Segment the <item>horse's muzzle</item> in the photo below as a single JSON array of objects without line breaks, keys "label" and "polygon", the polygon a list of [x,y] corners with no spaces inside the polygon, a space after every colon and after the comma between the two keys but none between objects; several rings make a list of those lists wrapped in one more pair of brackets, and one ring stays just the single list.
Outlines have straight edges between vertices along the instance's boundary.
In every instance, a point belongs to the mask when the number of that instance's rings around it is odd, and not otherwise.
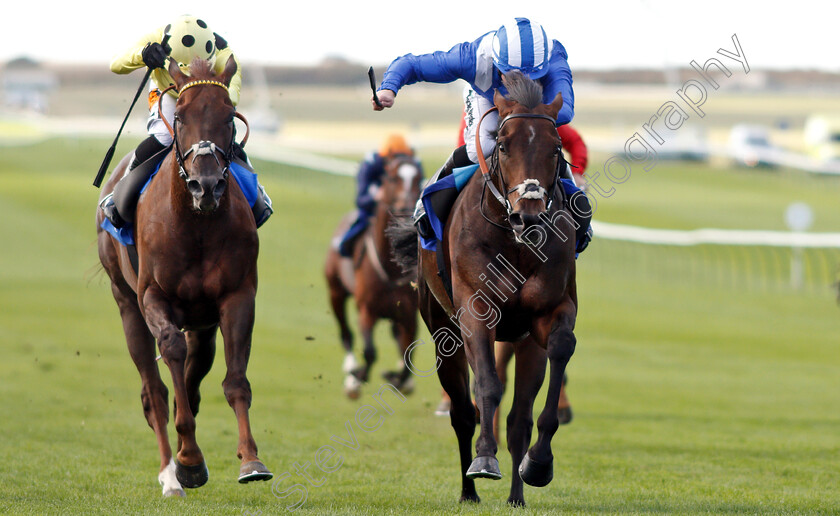
[{"label": "horse's muzzle", "polygon": [[219,200],[225,192],[227,182],[224,178],[208,177],[203,177],[197,180],[192,178],[187,182],[187,187],[193,197],[193,205],[198,211],[205,212],[210,212],[216,209],[219,204]]},{"label": "horse's muzzle", "polygon": [[535,214],[524,213],[517,211],[510,214],[509,221],[514,232],[515,236],[518,241],[521,241],[521,237],[525,234],[527,230],[533,226],[538,226],[544,223],[543,219],[539,215]]}]

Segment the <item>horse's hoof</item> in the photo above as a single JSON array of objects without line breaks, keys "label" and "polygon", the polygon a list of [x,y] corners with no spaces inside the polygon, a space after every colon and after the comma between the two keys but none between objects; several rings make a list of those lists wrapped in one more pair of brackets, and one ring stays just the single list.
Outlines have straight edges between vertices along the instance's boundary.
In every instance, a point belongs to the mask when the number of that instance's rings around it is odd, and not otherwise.
[{"label": "horse's hoof", "polygon": [[396,371],[387,371],[381,374],[384,380],[396,387],[399,388],[400,380],[400,373]]},{"label": "horse's hoof", "polygon": [[238,480],[239,483],[247,483],[253,481],[266,481],[271,479],[273,475],[264,464],[257,460],[248,462],[242,465],[240,469],[240,474]]},{"label": "horse's hoof", "polygon": [[497,480],[501,479],[502,475],[500,471],[498,460],[492,456],[485,456],[475,458],[466,473],[466,477],[471,479],[482,478]]},{"label": "horse's hoof", "polygon": [[362,384],[353,374],[349,374],[345,377],[344,384],[344,392],[347,397],[354,400],[359,398],[361,393],[361,388]]},{"label": "horse's hoof", "polygon": [[209,471],[205,462],[190,466],[186,466],[179,463],[176,458],[176,478],[181,485],[186,488],[197,488],[202,486],[209,480]]},{"label": "horse's hoof", "polygon": [[186,493],[176,478],[176,466],[174,460],[172,458],[169,463],[159,474],[158,479],[159,483],[162,487],[162,493],[164,497],[186,497]]},{"label": "horse's hoof", "polygon": [[480,497],[474,491],[473,493],[463,494],[462,495],[459,500],[459,503],[480,503]]},{"label": "horse's hoof", "polygon": [[558,409],[558,420],[559,424],[564,425],[570,423],[572,420],[573,416],[571,407],[566,407]]},{"label": "horse's hoof", "polygon": [[542,487],[548,485],[553,478],[553,460],[550,460],[546,463],[540,463],[530,458],[530,454],[526,453],[519,467],[519,475],[526,484],[536,487]]},{"label": "horse's hoof", "polygon": [[410,377],[401,384],[398,388],[401,393],[406,396],[410,395],[414,392],[415,388],[415,384],[414,379]]},{"label": "horse's hoof", "polygon": [[360,381],[360,382],[365,383],[368,381],[368,369],[364,366],[358,366],[349,373]]},{"label": "horse's hoof", "polygon": [[518,497],[509,497],[507,501],[508,504],[513,507],[518,508],[524,508],[526,505],[524,498]]}]

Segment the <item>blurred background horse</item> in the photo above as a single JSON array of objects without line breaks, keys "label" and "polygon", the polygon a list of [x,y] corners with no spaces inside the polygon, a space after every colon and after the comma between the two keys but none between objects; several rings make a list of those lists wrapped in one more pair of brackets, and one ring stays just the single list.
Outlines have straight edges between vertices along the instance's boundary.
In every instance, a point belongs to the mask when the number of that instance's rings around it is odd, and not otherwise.
[{"label": "blurred background horse", "polygon": [[[385,232],[395,216],[405,216],[411,213],[419,196],[423,172],[415,159],[404,154],[386,158],[385,172],[379,192],[380,198],[372,222],[364,232],[355,239],[350,258],[342,257],[332,245],[328,251],[325,268],[331,306],[340,330],[341,342],[346,354],[343,365],[345,394],[351,398],[359,398],[362,383],[367,382],[377,355],[373,340],[374,326],[379,319],[388,319],[402,357],[415,338],[417,327],[417,294],[411,283],[414,274],[405,274],[394,261],[391,243]],[[359,327],[364,341],[363,364],[358,363],[353,352],[353,334],[347,321],[346,299],[351,296],[355,299],[359,320]],[[388,371],[383,376],[396,387],[405,393],[411,392],[413,385],[410,370],[403,362],[401,371]],[[350,213],[345,216],[334,234],[336,238],[345,233],[356,215]]]}]

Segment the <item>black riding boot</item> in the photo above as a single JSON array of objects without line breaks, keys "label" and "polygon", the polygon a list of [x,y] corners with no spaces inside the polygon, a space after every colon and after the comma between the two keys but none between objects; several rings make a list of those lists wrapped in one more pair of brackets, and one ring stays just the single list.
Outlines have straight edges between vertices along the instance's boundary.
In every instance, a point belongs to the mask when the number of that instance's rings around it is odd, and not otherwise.
[{"label": "black riding boot", "polygon": [[116,184],[112,193],[104,198],[100,205],[106,218],[118,229],[133,221],[134,213],[141,189],[154,171],[154,166],[163,156],[163,151],[168,149],[153,136],[149,137],[139,144],[134,154],[134,158],[130,164],[128,170]]},{"label": "black riding boot", "polygon": [[[430,185],[451,174],[454,169],[466,166],[473,164],[468,155],[466,149],[466,144],[455,149],[443,165],[429,180],[425,185]],[[424,238],[428,239],[434,236],[433,230],[422,202],[422,197],[417,201],[413,217],[415,226],[419,234]]]}]

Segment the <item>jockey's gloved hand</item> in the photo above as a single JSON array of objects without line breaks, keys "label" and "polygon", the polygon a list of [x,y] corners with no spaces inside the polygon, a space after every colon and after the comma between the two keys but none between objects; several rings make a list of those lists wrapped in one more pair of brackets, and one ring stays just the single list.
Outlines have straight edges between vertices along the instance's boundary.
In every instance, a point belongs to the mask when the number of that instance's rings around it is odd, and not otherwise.
[{"label": "jockey's gloved hand", "polygon": [[142,52],[142,58],[145,65],[150,69],[160,68],[163,67],[168,56],[164,48],[160,43],[154,42],[146,45]]}]

